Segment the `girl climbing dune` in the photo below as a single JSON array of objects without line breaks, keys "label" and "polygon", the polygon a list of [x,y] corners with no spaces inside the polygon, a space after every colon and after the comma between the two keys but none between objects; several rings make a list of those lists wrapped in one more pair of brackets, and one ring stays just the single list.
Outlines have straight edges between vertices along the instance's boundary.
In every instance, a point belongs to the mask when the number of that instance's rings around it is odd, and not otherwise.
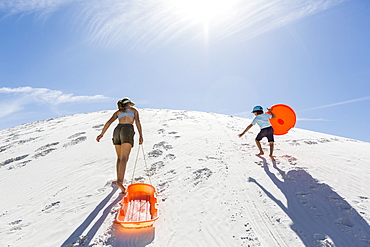
[{"label": "girl climbing dune", "polygon": [[260,152],[255,155],[260,156],[264,155],[264,153],[260,142],[263,137],[266,137],[268,140],[270,148],[270,153],[269,155],[272,161],[276,160],[273,156],[274,144],[274,131],[270,123],[269,119],[271,118],[275,118],[275,116],[272,111],[268,108],[267,109],[270,114],[267,114],[263,112],[263,108],[260,106],[255,106],[253,109],[252,113],[254,113],[255,117],[250,125],[240,134],[237,136],[242,137],[251,127],[252,129],[253,125],[258,124],[261,129],[260,133],[255,137],[256,144]]},{"label": "girl climbing dune", "polygon": [[122,193],[125,193],[126,189],[123,184],[126,168],[126,167],[132,147],[134,146],[134,135],[135,135],[133,123],[135,122],[137,129],[139,133],[139,144],[141,145],[143,141],[142,129],[139,117],[139,113],[137,109],[132,106],[136,105],[128,98],[122,98],[124,99],[117,101],[118,109],[108,121],[106,122],[100,135],[97,136],[96,140],[99,142],[111,124],[118,118],[119,123],[114,130],[112,140],[115,147],[116,152],[117,156],[116,168],[117,176],[117,180],[113,182],[115,184],[121,189]]}]

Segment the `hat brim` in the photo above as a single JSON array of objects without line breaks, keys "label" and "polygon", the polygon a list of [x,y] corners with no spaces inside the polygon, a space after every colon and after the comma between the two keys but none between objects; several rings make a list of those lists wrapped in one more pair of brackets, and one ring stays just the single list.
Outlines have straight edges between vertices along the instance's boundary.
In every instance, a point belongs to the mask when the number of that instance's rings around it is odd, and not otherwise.
[{"label": "hat brim", "polygon": [[132,107],[133,106],[136,104],[132,101],[130,100],[126,100],[121,103],[125,104],[128,103],[132,103]]}]

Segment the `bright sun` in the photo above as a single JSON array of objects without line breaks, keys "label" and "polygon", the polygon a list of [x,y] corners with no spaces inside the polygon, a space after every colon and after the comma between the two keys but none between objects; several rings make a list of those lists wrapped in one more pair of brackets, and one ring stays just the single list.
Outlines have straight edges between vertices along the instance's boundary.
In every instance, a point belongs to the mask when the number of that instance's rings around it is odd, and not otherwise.
[{"label": "bright sun", "polygon": [[239,0],[171,0],[169,1],[174,8],[177,13],[182,17],[195,22],[205,23],[210,21],[215,18],[232,14],[233,8]]}]

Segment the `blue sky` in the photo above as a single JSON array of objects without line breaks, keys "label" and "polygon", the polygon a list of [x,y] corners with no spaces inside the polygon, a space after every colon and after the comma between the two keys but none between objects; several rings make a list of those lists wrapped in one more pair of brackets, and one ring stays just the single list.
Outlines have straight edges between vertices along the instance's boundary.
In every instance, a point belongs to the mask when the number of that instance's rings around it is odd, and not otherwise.
[{"label": "blue sky", "polygon": [[318,0],[314,1],[262,0],[247,1],[237,0],[139,0],[133,1],[111,0],[0,0],[0,130],[25,123],[66,115],[115,109],[117,100],[127,96],[136,102],[138,108],[153,108],[203,111],[252,118],[250,111],[255,105],[269,106],[280,103],[288,104],[296,111],[298,120],[296,127],[370,142],[369,122],[370,94],[370,0]]}]

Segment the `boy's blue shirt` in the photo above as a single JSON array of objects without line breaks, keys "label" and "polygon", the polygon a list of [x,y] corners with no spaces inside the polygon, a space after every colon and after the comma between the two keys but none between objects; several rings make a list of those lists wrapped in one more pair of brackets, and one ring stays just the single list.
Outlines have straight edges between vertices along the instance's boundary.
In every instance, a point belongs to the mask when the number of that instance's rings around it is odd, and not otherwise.
[{"label": "boy's blue shirt", "polygon": [[272,115],[264,113],[264,114],[259,115],[254,118],[251,124],[253,125],[258,124],[261,129],[263,129],[271,126],[269,119],[272,118]]}]

